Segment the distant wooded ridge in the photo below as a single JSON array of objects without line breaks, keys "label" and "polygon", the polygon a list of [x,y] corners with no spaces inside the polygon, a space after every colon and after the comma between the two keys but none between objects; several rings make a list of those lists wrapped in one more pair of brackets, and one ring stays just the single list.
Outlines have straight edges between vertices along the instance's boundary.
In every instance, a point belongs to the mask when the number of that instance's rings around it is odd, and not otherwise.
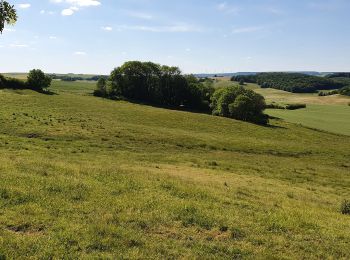
[{"label": "distant wooded ridge", "polygon": [[258,73],[254,75],[241,75],[233,76],[230,80],[240,82],[241,84],[248,83],[254,83],[259,85],[263,88],[273,88],[295,93],[315,93],[321,90],[330,90],[341,89],[350,85],[349,78],[343,77],[349,74],[347,73],[335,73],[328,76],[324,77],[309,75],[301,73],[290,73],[274,72],[272,73]]}]

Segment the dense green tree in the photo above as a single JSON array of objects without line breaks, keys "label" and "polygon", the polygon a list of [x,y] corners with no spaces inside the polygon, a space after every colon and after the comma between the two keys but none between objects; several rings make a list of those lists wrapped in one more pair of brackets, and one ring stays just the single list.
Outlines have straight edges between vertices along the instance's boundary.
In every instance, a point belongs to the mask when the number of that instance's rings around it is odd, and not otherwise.
[{"label": "dense green tree", "polygon": [[37,91],[41,91],[45,90],[50,87],[52,79],[50,76],[46,75],[45,74],[45,73],[38,69],[34,69],[30,71],[27,78],[27,83],[28,87],[32,89]]},{"label": "dense green tree", "polygon": [[94,90],[94,94],[95,96],[106,97],[107,95],[107,80],[103,77],[101,77],[97,82],[97,87],[95,91]]},{"label": "dense green tree", "polygon": [[[194,75],[184,76],[178,67],[163,66],[151,62],[129,61],[112,71],[107,83],[106,93],[108,97],[112,98],[121,97],[132,100],[150,103],[163,106],[172,106],[177,107],[181,106],[193,109],[209,109],[209,102],[211,94],[213,93],[212,82],[200,82]],[[98,85],[94,95],[100,95],[101,91]]]},{"label": "dense green tree", "polygon": [[0,3],[0,33],[2,33],[6,24],[14,24],[17,20],[17,13],[13,5],[11,5],[6,1],[1,0]]},{"label": "dense green tree", "polygon": [[223,88],[216,90],[211,99],[212,101],[211,106],[214,115],[228,117],[240,120],[247,121],[260,124],[268,124],[268,117],[262,113],[265,108],[266,104],[264,98],[260,95],[251,90],[244,89],[242,86],[230,86],[232,87]]}]

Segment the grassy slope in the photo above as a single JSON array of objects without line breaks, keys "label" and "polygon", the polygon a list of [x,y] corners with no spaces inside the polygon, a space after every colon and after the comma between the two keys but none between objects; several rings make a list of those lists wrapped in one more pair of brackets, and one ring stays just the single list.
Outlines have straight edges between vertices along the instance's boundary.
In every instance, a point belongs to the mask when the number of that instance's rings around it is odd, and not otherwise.
[{"label": "grassy slope", "polygon": [[156,258],[190,257],[209,258],[263,257],[268,258],[350,258],[350,218],[339,213],[339,207],[342,200],[350,196],[349,155],[350,138],[316,131],[280,121],[273,121],[274,127],[262,127],[242,122],[206,115],[167,110],[121,102],[115,102],[78,94],[81,86],[77,83],[71,92],[64,85],[59,95],[47,96],[29,91],[0,91],[0,180],[0,255],[11,258],[28,257],[60,258],[91,257]]}]

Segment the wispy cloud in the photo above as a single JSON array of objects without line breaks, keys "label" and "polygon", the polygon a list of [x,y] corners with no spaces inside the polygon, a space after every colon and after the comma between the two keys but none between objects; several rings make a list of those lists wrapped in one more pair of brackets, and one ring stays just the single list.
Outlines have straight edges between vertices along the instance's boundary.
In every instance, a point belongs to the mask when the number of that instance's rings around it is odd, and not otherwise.
[{"label": "wispy cloud", "polygon": [[61,11],[61,15],[64,16],[70,16],[74,14],[74,10],[70,8],[66,9],[64,9]]},{"label": "wispy cloud", "polygon": [[31,4],[27,3],[24,3],[16,5],[19,7],[17,8],[23,9],[27,9],[31,7]]},{"label": "wispy cloud", "polygon": [[104,31],[105,31],[109,32],[113,30],[113,28],[109,26],[104,26],[100,28]]},{"label": "wispy cloud", "polygon": [[129,30],[141,31],[159,33],[167,33],[165,32],[172,33],[178,33],[195,32],[199,32],[204,31],[200,28],[195,26],[184,24],[179,24],[179,25],[159,26],[152,26],[138,25],[134,26],[124,25],[119,26],[116,28],[120,31]]},{"label": "wispy cloud", "polygon": [[220,11],[228,14],[238,14],[240,10],[240,8],[227,3],[228,2],[223,2],[219,4],[218,4],[216,8]]},{"label": "wispy cloud", "polygon": [[13,43],[13,44],[8,45],[13,48],[27,48],[30,46],[26,44]]},{"label": "wispy cloud", "polygon": [[130,11],[125,11],[126,14],[131,17],[139,19],[148,20],[152,20],[154,18],[153,15],[146,13],[142,12]]},{"label": "wispy cloud", "polygon": [[88,54],[85,52],[81,51],[77,51],[73,53],[74,55],[81,56],[85,56]]},{"label": "wispy cloud", "polygon": [[49,0],[53,3],[60,4],[62,3],[63,4],[69,5],[69,7],[62,10],[61,13],[62,16],[70,16],[74,14],[77,11],[84,7],[89,7],[100,6],[101,4],[101,2],[96,0]]}]

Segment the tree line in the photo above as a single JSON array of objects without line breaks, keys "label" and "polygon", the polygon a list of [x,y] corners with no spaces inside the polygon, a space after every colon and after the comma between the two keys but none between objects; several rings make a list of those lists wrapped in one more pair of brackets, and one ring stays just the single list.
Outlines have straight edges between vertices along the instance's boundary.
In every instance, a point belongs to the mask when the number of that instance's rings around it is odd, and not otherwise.
[{"label": "tree line", "polygon": [[0,74],[0,89],[6,89],[4,88],[13,89],[29,89],[40,92],[46,92],[49,87],[50,87],[52,80],[52,78],[44,73],[44,72],[38,69],[34,69],[29,72],[29,73],[26,81],[21,80],[13,78],[9,78],[4,76]]},{"label": "tree line", "polygon": [[259,84],[263,88],[273,88],[295,93],[315,93],[319,90],[329,90],[342,88],[346,85],[342,82],[338,82],[330,78],[321,77],[308,75],[300,73],[285,73],[275,72],[273,73],[259,73],[255,75],[241,75],[232,77],[231,80],[234,81]]},{"label": "tree line", "polygon": [[227,88],[215,89],[213,85],[213,80],[209,79],[199,79],[192,75],[183,75],[178,67],[171,67],[150,62],[130,61],[113,70],[108,78],[100,78],[97,83],[97,87],[93,95],[116,100],[123,99],[162,106],[207,112],[211,112],[215,115],[223,116],[261,124],[268,124],[267,116],[262,113],[266,105],[263,97],[253,91],[247,90],[240,86],[231,87]]},{"label": "tree line", "polygon": [[101,78],[103,78],[107,79],[108,77],[109,76],[99,75],[88,77],[75,76],[65,75],[49,74],[49,75],[52,79],[64,81],[70,82],[79,81],[97,81]]}]

